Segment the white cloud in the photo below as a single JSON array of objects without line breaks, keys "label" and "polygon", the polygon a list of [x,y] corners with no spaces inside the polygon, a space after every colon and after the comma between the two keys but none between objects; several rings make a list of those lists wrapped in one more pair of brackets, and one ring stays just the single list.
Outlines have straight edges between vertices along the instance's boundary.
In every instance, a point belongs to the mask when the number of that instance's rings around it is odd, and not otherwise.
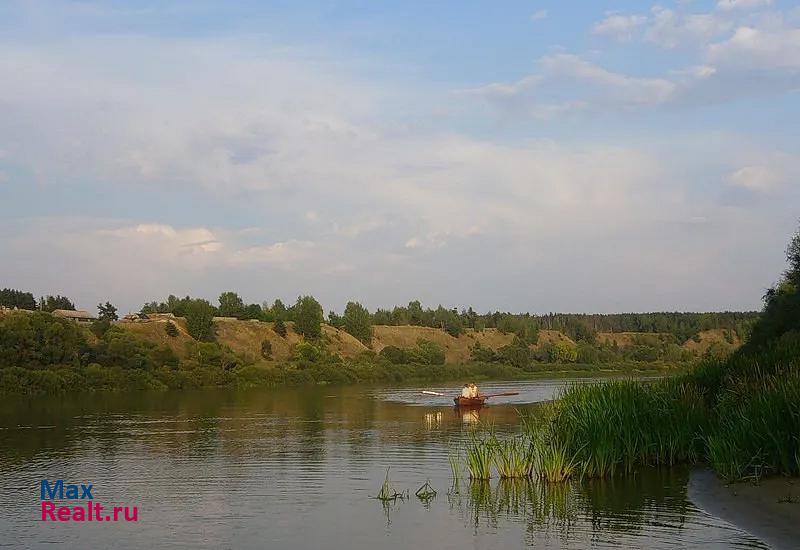
[{"label": "white cloud", "polygon": [[309,259],[315,252],[315,243],[308,241],[291,240],[286,242],[279,242],[264,246],[255,246],[233,251],[227,259],[227,263],[234,267],[245,266],[269,265],[286,269],[294,268],[301,262]]},{"label": "white cloud", "polygon": [[531,21],[535,21],[534,22],[543,20],[547,18],[548,16],[548,10],[544,9],[540,9],[532,14],[531,17]]},{"label": "white cloud", "polygon": [[764,166],[746,166],[737,170],[730,175],[730,182],[732,185],[754,191],[764,192],[769,190],[777,184],[780,180],[779,176],[769,168]]},{"label": "white cloud", "polygon": [[745,27],[739,27],[729,39],[713,44],[709,47],[708,54],[709,59],[718,64],[724,64],[735,69],[749,69],[759,71],[771,70],[788,71],[796,72],[800,67],[800,28],[786,25],[781,23],[767,28]]},{"label": "white cloud", "polygon": [[670,75],[662,77],[639,77],[612,71],[573,54],[562,53],[542,57],[538,63],[539,72],[525,77],[514,83],[494,83],[464,91],[468,94],[481,97],[518,115],[523,114],[533,118],[546,119],[561,115],[584,112],[628,111],[661,106],[684,101],[697,85],[715,74],[716,68],[706,65],[693,66],[681,71],[673,71]]},{"label": "white cloud", "polygon": [[[209,42],[138,37],[107,37],[32,48],[0,47],[0,135],[16,138],[0,145],[26,171],[36,174],[42,187],[72,185],[76,180],[93,182],[87,189],[111,193],[166,187],[177,196],[192,196],[190,204],[160,205],[155,215],[144,205],[131,205],[133,221],[90,220],[74,228],[59,218],[18,225],[19,238],[0,241],[0,257],[25,257],[32,249],[61,270],[35,269],[32,277],[24,263],[0,262],[0,279],[28,281],[44,291],[93,296],[99,292],[134,305],[170,292],[215,295],[225,288],[238,288],[255,300],[312,291],[330,303],[360,297],[385,306],[415,297],[476,303],[480,307],[629,309],[713,305],[731,294],[698,292],[669,270],[697,259],[697,277],[715,281],[725,258],[707,266],[704,254],[716,242],[711,233],[675,239],[648,256],[652,241],[695,218],[706,218],[708,228],[735,227],[735,216],[693,196],[692,185],[734,170],[730,167],[712,174],[686,168],[686,157],[696,154],[702,167],[713,157],[730,153],[725,147],[708,146],[686,155],[597,141],[495,140],[393,124],[391,107],[404,103],[389,84],[379,88],[334,70],[323,59],[234,40]],[[542,57],[534,75],[469,91],[469,101],[482,96],[513,113],[545,118],[577,112],[629,111],[677,103],[697,82],[715,79],[717,68],[707,63],[664,76],[634,76],[564,53]],[[226,210],[194,213],[190,209],[203,200],[258,211],[260,228],[237,231]],[[547,266],[572,264],[581,257],[605,291],[588,301],[571,290],[586,287],[584,273],[552,273]],[[653,294],[629,295],[639,280],[670,281],[672,294],[655,304]],[[435,91],[414,95],[414,113],[422,118]],[[170,217],[173,210],[184,218],[189,212],[200,224],[183,224]],[[469,273],[465,283],[453,283],[450,274]],[[514,290],[507,304],[498,288]],[[771,166],[758,157],[746,166]],[[684,184],[685,173],[698,174]]]},{"label": "white cloud", "polygon": [[647,17],[639,15],[624,15],[612,14],[607,17],[593,26],[593,34],[607,36],[622,42],[626,42],[631,41],[639,30],[647,21]]},{"label": "white cloud", "polygon": [[742,10],[759,8],[773,5],[773,0],[718,0],[717,7],[721,10],[726,11],[742,9]]},{"label": "white cloud", "polygon": [[652,21],[645,32],[644,36],[646,40],[668,49],[681,47],[688,48],[701,46],[731,30],[733,24],[729,19],[721,17],[714,13],[681,15],[667,8],[657,6],[653,8]]}]

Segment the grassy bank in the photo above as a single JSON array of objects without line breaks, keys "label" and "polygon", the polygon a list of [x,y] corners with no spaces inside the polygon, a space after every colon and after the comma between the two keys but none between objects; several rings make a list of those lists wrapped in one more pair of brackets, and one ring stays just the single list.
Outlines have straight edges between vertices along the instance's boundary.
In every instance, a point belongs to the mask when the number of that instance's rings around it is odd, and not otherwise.
[{"label": "grassy bank", "polygon": [[189,389],[218,387],[239,388],[294,386],[325,384],[390,384],[499,379],[506,380],[518,380],[551,377],[662,375],[681,372],[680,367],[661,363],[649,364],[632,363],[613,365],[543,365],[534,372],[496,363],[473,363],[462,365],[444,365],[396,364],[373,362],[339,362],[312,365],[301,368],[291,363],[265,363],[253,365],[238,365],[227,369],[214,365],[199,365],[195,364],[137,369],[116,366],[108,367],[97,364],[55,366],[39,369],[12,367],[0,369],[0,394],[49,395],[84,392]]},{"label": "grassy bank", "polygon": [[[545,405],[524,420],[522,433],[512,439],[498,440],[491,432],[474,436],[463,453],[463,460],[473,478],[485,479],[491,476],[491,464],[499,477],[537,477],[554,483],[573,477],[600,478],[620,474],[629,474],[642,467],[706,463],[727,480],[754,480],[771,475],[800,475],[800,340],[784,340],[757,352],[739,354],[727,360],[708,360],[687,374],[653,381],[614,380],[592,385],[574,385],[565,389],[556,401]],[[476,456],[480,458],[481,468],[474,468]]]},{"label": "grassy bank", "polygon": [[518,469],[524,474],[556,482],[573,476],[604,477],[620,472],[629,473],[640,467],[705,462],[727,480],[755,480],[772,475],[800,476],[800,236],[798,232],[787,250],[790,267],[779,284],[766,293],[764,311],[746,345],[727,359],[707,359],[683,376],[651,382],[612,381],[590,386],[573,386],[565,390],[557,401],[543,408],[536,416],[526,419],[522,445],[497,442],[491,435],[478,438],[466,452],[468,457],[476,449],[492,454],[498,475],[507,470],[506,465],[520,457],[507,454],[522,453],[529,468]]}]

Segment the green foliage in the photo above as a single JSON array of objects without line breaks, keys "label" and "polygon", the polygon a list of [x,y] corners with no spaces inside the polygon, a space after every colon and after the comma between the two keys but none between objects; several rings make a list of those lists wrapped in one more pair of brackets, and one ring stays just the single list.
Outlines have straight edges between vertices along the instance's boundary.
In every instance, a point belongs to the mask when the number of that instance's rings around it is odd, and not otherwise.
[{"label": "green foliage", "polygon": [[416,348],[411,351],[411,362],[430,365],[445,365],[445,353],[439,345],[431,341],[424,339],[418,339]]},{"label": "green foliage", "polygon": [[229,317],[241,318],[244,316],[245,306],[242,300],[237,293],[230,291],[222,293],[219,297],[219,303],[218,312],[220,316]]},{"label": "green foliage", "polygon": [[93,355],[96,362],[107,367],[119,367],[126,370],[133,369],[151,369],[162,366],[176,367],[179,361],[173,351],[167,346],[159,346],[143,340],[131,333],[116,327],[112,327],[107,330],[94,350]]},{"label": "green foliage", "polygon": [[214,336],[213,321],[214,313],[214,309],[208,301],[200,299],[195,299],[188,301],[182,309],[187,322],[187,328],[188,332],[195,340],[202,341],[208,341],[213,340]]},{"label": "green foliage", "polygon": [[384,346],[379,353],[379,357],[383,358],[395,365],[403,364],[411,362],[411,353],[403,349],[391,345],[389,346]]},{"label": "green foliage", "polygon": [[549,354],[551,362],[558,363],[572,363],[576,361],[578,356],[576,346],[569,342],[561,341],[553,344],[549,350]]},{"label": "green foliage", "polygon": [[66,297],[59,295],[54,296],[49,296],[40,298],[38,306],[41,311],[51,312],[57,310],[75,310],[75,307],[72,301]]},{"label": "green foliage", "polygon": [[436,327],[441,328],[453,337],[457,337],[463,333],[464,329],[462,321],[458,314],[457,310],[446,310],[443,306],[439,305],[437,309],[434,313],[434,317],[433,321]]},{"label": "green foliage", "polygon": [[93,334],[98,338],[102,338],[111,327],[112,326],[110,321],[106,319],[99,319],[91,323],[90,329]]},{"label": "green foliage", "polygon": [[229,348],[214,342],[191,342],[187,344],[187,360],[189,366],[210,367],[225,370],[231,370],[242,365],[242,360]]},{"label": "green foliage", "polygon": [[109,321],[114,321],[118,320],[117,308],[107,301],[105,304],[100,303],[97,307],[98,309],[98,318],[102,320]]},{"label": "green foliage", "polygon": [[321,324],[323,320],[323,310],[319,302],[311,296],[302,296],[298,298],[294,307],[295,331],[306,338],[315,339],[321,337]]},{"label": "green foliage", "polygon": [[520,339],[516,338],[512,344],[503,347],[498,350],[497,355],[502,362],[520,369],[527,370],[531,368],[533,356],[532,352],[528,346]]},{"label": "green foliage", "polygon": [[372,332],[371,317],[369,311],[357,302],[348,302],[346,306],[343,318],[343,325],[345,331],[366,345],[370,346],[372,338]]},{"label": "green foliage", "polygon": [[83,331],[71,321],[54,317],[50,314],[37,312],[17,312],[0,317],[0,365],[30,368],[39,368],[53,365],[77,363],[88,349]]},{"label": "green foliage", "polygon": [[168,321],[165,325],[165,333],[170,337],[177,337],[179,333],[179,332],[176,326],[172,321]]},{"label": "green foliage", "polygon": [[272,345],[270,341],[266,339],[264,339],[261,344],[261,355],[264,359],[268,359],[268,360],[272,358]]},{"label": "green foliage", "polygon": [[319,361],[323,355],[323,351],[317,346],[310,342],[300,342],[293,348],[293,358],[296,360],[313,363]]},{"label": "green foliage", "polygon": [[32,293],[9,288],[5,288],[0,291],[0,306],[12,309],[15,308],[29,310],[36,310],[36,302]]},{"label": "green foliage", "polygon": [[466,446],[466,464],[470,479],[477,480],[486,480],[491,478],[491,470],[495,452],[494,436],[486,437],[480,437],[474,432],[473,432]]},{"label": "green foliage", "polygon": [[254,303],[246,306],[243,311],[241,318],[244,319],[249,320],[253,319],[258,320],[266,320],[264,312],[262,308],[259,304]]},{"label": "green foliage", "polygon": [[795,476],[800,474],[800,386],[800,371],[795,371],[787,376],[767,376],[757,384],[747,386],[745,392],[732,392],[724,396],[718,408],[717,424],[707,440],[709,460],[715,470],[728,480],[757,479],[765,475],[778,474]]},{"label": "green foliage", "polygon": [[273,331],[281,337],[285,338],[287,334],[287,330],[286,326],[284,322],[280,317],[274,323],[273,327]]},{"label": "green foliage", "polygon": [[499,356],[490,348],[483,348],[480,342],[476,342],[471,351],[471,358],[473,361],[489,363],[489,362],[493,362],[499,359]]},{"label": "green foliage", "polygon": [[275,320],[284,320],[284,321],[288,319],[288,313],[287,309],[283,303],[280,299],[276,299],[270,309],[270,313]]},{"label": "green foliage", "polygon": [[334,327],[339,328],[344,328],[344,318],[336,313],[335,311],[331,310],[328,315],[328,324]]}]

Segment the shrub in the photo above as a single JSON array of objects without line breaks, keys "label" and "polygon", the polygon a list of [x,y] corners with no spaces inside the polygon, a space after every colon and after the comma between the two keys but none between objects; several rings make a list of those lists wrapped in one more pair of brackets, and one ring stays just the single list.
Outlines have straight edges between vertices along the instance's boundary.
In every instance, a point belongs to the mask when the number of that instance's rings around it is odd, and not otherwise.
[{"label": "shrub", "polygon": [[266,339],[264,339],[261,344],[261,356],[266,359],[272,359],[272,345],[270,341]]},{"label": "shrub", "polygon": [[177,328],[175,324],[173,322],[169,321],[165,324],[165,330],[166,334],[170,337],[177,337],[179,333]]},{"label": "shrub", "polygon": [[286,325],[282,319],[278,318],[275,322],[273,327],[273,331],[281,337],[284,338],[286,337],[287,333]]},{"label": "shrub", "polygon": [[419,339],[417,342],[417,347],[413,350],[411,350],[411,361],[423,364],[432,365],[441,365],[445,364],[445,353],[439,345],[431,341],[424,339]]},{"label": "shrub", "polygon": [[317,362],[322,356],[322,350],[310,342],[300,342],[293,348],[293,356],[296,360],[309,362],[312,363]]},{"label": "shrub", "polygon": [[386,346],[380,350],[378,355],[383,358],[394,364],[403,364],[411,362],[411,355],[406,350],[393,346]]}]

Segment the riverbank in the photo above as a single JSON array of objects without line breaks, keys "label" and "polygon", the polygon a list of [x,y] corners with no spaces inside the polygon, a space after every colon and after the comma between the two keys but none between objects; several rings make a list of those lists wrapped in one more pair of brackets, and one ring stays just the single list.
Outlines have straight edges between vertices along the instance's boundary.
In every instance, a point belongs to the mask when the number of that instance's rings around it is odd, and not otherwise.
[{"label": "riverbank", "polygon": [[519,380],[549,378],[590,377],[619,377],[666,376],[680,374],[686,371],[685,366],[660,363],[626,363],[610,365],[545,364],[532,371],[495,363],[472,363],[461,365],[448,365],[392,364],[377,362],[342,362],[326,364],[317,364],[302,368],[290,363],[263,363],[226,369],[217,367],[196,366],[188,368],[182,366],[145,369],[127,369],[90,364],[85,366],[60,366],[43,369],[27,369],[12,367],[0,369],[0,394],[33,395],[52,395],[100,391],[111,392],[149,390],[159,391],[206,388],[222,388],[291,387],[317,385],[331,385],[420,383],[473,380]]},{"label": "riverbank", "polygon": [[691,473],[687,490],[689,499],[699,508],[711,515],[729,522],[755,536],[775,548],[796,548],[800,537],[800,478],[778,477],[760,480],[757,484],[742,482],[728,485],[718,478],[714,472],[708,469],[697,469]]}]

